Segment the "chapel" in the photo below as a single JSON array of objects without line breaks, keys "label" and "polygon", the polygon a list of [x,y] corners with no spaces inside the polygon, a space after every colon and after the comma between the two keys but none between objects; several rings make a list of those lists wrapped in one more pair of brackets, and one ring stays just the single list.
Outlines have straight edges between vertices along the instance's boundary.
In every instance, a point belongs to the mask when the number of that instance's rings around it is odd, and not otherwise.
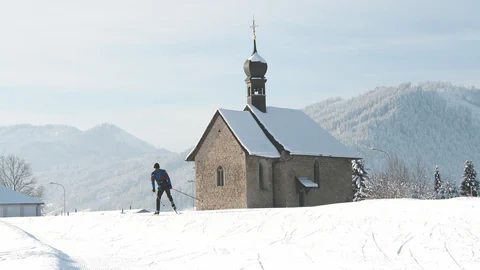
[{"label": "chapel", "polygon": [[197,202],[197,210],[244,208],[296,207],[311,206],[344,202],[351,202],[353,198],[351,160],[359,158],[359,154],[341,143],[301,110],[267,106],[266,82],[267,62],[258,54],[254,20],[253,27],[253,53],[244,63],[243,68],[246,75],[247,103],[243,110],[217,109],[197,144],[188,155],[186,161],[195,161],[196,194],[201,200]]}]

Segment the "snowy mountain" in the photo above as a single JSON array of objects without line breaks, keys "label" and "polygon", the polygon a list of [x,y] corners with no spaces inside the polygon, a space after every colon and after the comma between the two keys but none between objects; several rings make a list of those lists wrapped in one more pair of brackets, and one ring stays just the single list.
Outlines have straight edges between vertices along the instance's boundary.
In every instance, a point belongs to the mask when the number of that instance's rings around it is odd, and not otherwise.
[{"label": "snowy mountain", "polygon": [[359,151],[365,158],[367,167],[379,171],[386,163],[387,155],[381,152],[369,150],[373,147],[386,151],[391,156],[397,156],[414,166],[418,161],[431,169],[432,181],[435,165],[439,166],[442,176],[455,180],[459,180],[463,172],[465,160],[469,159],[480,166],[480,90],[439,82],[428,82],[415,85],[408,83],[393,87],[379,87],[362,95],[349,99],[334,98],[311,105],[304,109],[314,120],[345,144]]},{"label": "snowy mountain", "polygon": [[[164,149],[159,149],[137,138],[114,125],[108,124],[102,124],[86,131],[82,131],[73,127],[61,125],[34,126],[30,125],[20,125],[4,127],[0,127],[0,154],[6,154],[11,153],[25,158],[27,162],[31,164],[34,174],[38,181],[46,187],[45,194],[45,200],[48,206],[46,211],[59,210],[63,207],[63,193],[60,187],[49,185],[50,181],[61,183],[66,187],[67,197],[67,207],[70,211],[88,209],[96,210],[101,209],[116,209],[133,207],[142,208],[152,208],[155,197],[152,192],[149,177],[154,163],[158,162],[169,171],[175,188],[180,190],[184,189],[190,193],[192,189],[191,184],[185,181],[193,179],[193,165],[184,161],[185,153],[173,153]],[[175,196],[178,208],[192,207],[192,201],[182,196]]]},{"label": "snowy mountain", "polygon": [[59,164],[87,159],[101,161],[102,159],[121,158],[126,158],[145,153],[152,153],[160,150],[139,139],[119,128],[110,124],[103,124],[86,131],[82,131],[73,127],[62,125],[48,125],[44,126],[22,125],[0,127],[0,153],[14,153],[30,161],[34,170],[45,170]]},{"label": "snowy mountain", "polygon": [[[439,166],[442,177],[458,181],[463,173],[464,161],[468,158],[480,167],[480,93],[478,89],[456,86],[446,83],[427,82],[418,85],[404,84],[394,87],[379,87],[360,96],[345,100],[338,98],[326,100],[306,107],[305,111],[318,123],[345,144],[360,152],[366,160],[366,167],[378,171],[386,165],[387,157],[384,153],[371,151],[371,147],[385,150],[392,156],[396,155],[413,165],[418,161],[431,169],[432,181],[435,165]],[[11,153],[24,157],[31,165],[38,181],[46,187],[45,195],[49,210],[59,211],[63,205],[63,191],[57,186],[48,185],[50,181],[66,184],[67,192],[67,208],[71,211],[78,209],[107,210],[133,207],[150,209],[154,208],[154,195],[151,191],[149,176],[156,161],[168,170],[176,189],[194,195],[194,186],[187,180],[194,180],[194,164],[183,161],[189,150],[182,153],[173,153],[163,149],[158,149],[111,124],[104,124],[85,131],[70,126],[58,125],[39,126],[23,125],[0,127],[0,154]],[[190,208],[194,206],[193,200],[174,191],[173,195],[179,208]],[[171,210],[165,198],[166,209]]]},{"label": "snowy mountain", "polygon": [[186,211],[179,215],[163,212],[160,216],[132,211],[122,214],[118,211],[79,213],[66,217],[56,216],[17,218],[0,218],[0,269],[217,269],[420,269],[480,269],[480,215],[476,214],[480,209],[480,198],[458,198],[445,200],[376,200],[303,208],[243,209],[216,211]]}]

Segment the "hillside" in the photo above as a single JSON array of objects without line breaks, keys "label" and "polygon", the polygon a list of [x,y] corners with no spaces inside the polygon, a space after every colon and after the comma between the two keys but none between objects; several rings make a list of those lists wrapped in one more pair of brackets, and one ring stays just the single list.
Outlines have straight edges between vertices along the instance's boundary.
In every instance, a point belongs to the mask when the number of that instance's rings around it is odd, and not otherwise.
[{"label": "hillside", "polygon": [[[458,181],[462,176],[465,159],[472,159],[475,165],[480,166],[480,90],[446,84],[429,82],[416,85],[404,84],[394,87],[380,87],[354,98],[344,100],[339,98],[330,99],[306,107],[305,112],[342,142],[360,152],[366,160],[366,165],[375,172],[381,170],[386,163],[388,157],[380,152],[370,151],[371,146],[382,149],[405,160],[413,167],[417,161],[430,168],[433,182],[433,172],[436,164],[440,167],[442,177]],[[176,189],[194,195],[194,186],[187,180],[194,180],[194,164],[183,161],[187,153],[173,153],[163,149],[158,149],[111,124],[102,124],[84,132],[72,126],[58,125],[37,126],[23,125],[0,127],[0,154],[11,153],[24,157],[31,164],[36,177],[46,188],[47,211],[59,211],[63,206],[63,195],[60,187],[48,185],[50,181],[64,183],[67,189],[67,206],[70,212],[76,209],[107,210],[133,207],[153,209],[155,197],[150,188],[149,177],[153,163],[158,162],[169,171]],[[194,200],[173,191],[176,203],[180,209],[194,207]],[[167,203],[166,211],[170,209]]]},{"label": "hillside", "polygon": [[0,153],[14,153],[23,157],[27,160],[31,161],[33,169],[37,171],[47,170],[60,164],[85,161],[89,162],[117,158],[128,158],[137,155],[159,151],[154,147],[119,128],[110,124],[103,124],[85,131],[81,131],[74,127],[62,125],[48,125],[44,126],[20,125],[0,127]]},{"label": "hillside", "polygon": [[[69,211],[89,209],[96,210],[117,209],[133,207],[140,208],[150,208],[154,206],[154,195],[151,191],[149,177],[155,162],[159,162],[161,166],[167,168],[174,182],[174,188],[191,193],[192,185],[186,181],[193,179],[193,164],[186,163],[184,159],[185,153],[173,153],[163,149],[158,149],[126,132],[115,125],[103,124],[85,131],[73,127],[61,125],[50,125],[44,126],[22,125],[0,127],[0,154],[11,153],[25,158],[32,166],[33,172],[38,181],[46,187],[45,198],[47,205],[47,211],[59,211],[63,206],[63,192],[60,187],[49,185],[50,181],[61,183],[66,187],[67,197],[67,207]],[[175,197],[178,208],[192,207],[192,200],[182,195]]]},{"label": "hillside", "polygon": [[402,199],[398,200],[379,200],[339,204],[316,207],[184,212],[180,215],[166,213],[162,215],[110,212],[77,213],[67,217],[0,218],[0,269],[325,269],[480,269],[480,232],[480,216],[471,214],[480,211],[480,198],[459,198],[448,200],[422,201]]},{"label": "hillside", "polygon": [[435,165],[439,166],[443,176],[455,180],[459,180],[462,174],[465,160],[469,159],[480,166],[480,90],[458,86],[447,83],[426,82],[417,85],[405,84],[394,87],[379,87],[362,95],[347,100],[336,98],[323,101],[306,107],[304,111],[318,123],[341,141],[362,153],[368,167],[374,170],[380,170],[386,164],[387,156],[380,152],[370,151],[371,146],[388,152],[392,156],[397,156],[414,165],[419,162],[428,167],[433,175]]}]

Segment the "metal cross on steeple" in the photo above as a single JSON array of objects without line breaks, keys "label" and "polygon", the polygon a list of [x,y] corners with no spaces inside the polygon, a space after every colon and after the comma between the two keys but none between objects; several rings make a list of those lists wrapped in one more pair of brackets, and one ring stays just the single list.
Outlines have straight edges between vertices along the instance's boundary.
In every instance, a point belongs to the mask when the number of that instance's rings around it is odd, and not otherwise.
[{"label": "metal cross on steeple", "polygon": [[257,51],[256,46],[256,28],[260,27],[259,26],[255,24],[255,19],[253,15],[253,22],[251,26],[249,27],[252,28],[253,32],[254,48],[253,54],[254,53],[258,52]]},{"label": "metal cross on steeple", "polygon": [[259,26],[255,24],[255,19],[253,15],[253,22],[251,26],[249,27],[253,29],[253,37],[255,40],[256,36],[256,28],[259,27]]}]

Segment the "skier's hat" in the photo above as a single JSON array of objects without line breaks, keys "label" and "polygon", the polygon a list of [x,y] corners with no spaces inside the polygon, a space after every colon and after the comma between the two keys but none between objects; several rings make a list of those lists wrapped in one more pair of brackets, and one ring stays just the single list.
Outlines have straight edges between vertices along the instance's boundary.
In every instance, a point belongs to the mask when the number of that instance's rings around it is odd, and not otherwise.
[{"label": "skier's hat", "polygon": [[158,168],[159,170],[160,166],[159,163],[155,163],[154,166],[154,168]]}]

